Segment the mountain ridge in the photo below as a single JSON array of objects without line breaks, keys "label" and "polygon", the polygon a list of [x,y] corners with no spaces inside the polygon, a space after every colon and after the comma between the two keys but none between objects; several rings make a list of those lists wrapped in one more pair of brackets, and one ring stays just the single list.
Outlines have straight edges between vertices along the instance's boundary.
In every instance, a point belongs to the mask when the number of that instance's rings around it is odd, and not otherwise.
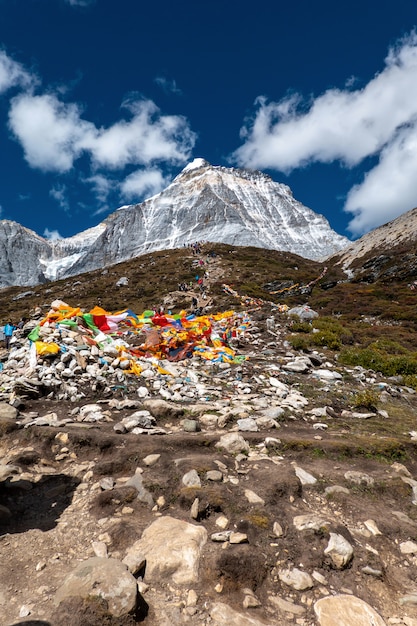
[{"label": "mountain ridge", "polygon": [[287,251],[314,260],[326,257],[346,247],[350,240],[336,233],[325,218],[295,200],[289,187],[276,182],[262,172],[214,166],[201,159],[196,159],[184,168],[166,189],[139,204],[120,207],[98,225],[69,238],[49,241],[16,223],[0,220],[0,287],[17,285],[28,286],[72,276],[131,259],[153,251],[183,247],[198,240]]}]

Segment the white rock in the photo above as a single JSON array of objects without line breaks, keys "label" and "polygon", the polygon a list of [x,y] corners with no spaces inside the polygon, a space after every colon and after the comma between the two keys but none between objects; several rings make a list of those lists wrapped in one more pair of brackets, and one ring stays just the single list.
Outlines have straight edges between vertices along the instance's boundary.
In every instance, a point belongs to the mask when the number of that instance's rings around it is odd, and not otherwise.
[{"label": "white rock", "polygon": [[317,483],[317,479],[311,474],[301,468],[297,466],[295,468],[295,473],[298,478],[303,486],[312,485],[316,484]]},{"label": "white rock", "polygon": [[281,581],[287,585],[295,589],[300,591],[312,588],[314,585],[313,581],[311,577],[308,573],[301,570],[297,568],[289,568],[278,571],[278,576]]},{"label": "white rock", "polygon": [[330,556],[334,565],[338,569],[342,569],[347,566],[353,557],[353,549],[351,545],[342,535],[335,533],[330,533],[330,538],[328,545],[324,551],[325,554]]},{"label": "white rock", "polygon": [[320,626],[351,626],[386,626],[386,624],[380,616],[372,607],[362,600],[352,595],[336,595],[322,598],[315,603],[314,610]]}]

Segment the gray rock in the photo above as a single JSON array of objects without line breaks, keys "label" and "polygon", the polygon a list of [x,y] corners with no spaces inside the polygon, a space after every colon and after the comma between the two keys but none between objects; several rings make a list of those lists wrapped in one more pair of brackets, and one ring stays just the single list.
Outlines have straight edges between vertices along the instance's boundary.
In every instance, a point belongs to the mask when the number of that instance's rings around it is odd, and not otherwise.
[{"label": "gray rock", "polygon": [[256,432],[259,430],[258,427],[256,420],[252,418],[245,418],[243,419],[238,419],[237,422],[238,430],[241,431],[252,432]]},{"label": "gray rock", "polygon": [[100,596],[108,602],[109,612],[116,617],[126,616],[135,610],[137,603],[137,582],[124,564],[113,558],[105,558],[93,557],[81,563],[70,573],[56,592],[54,602],[57,606],[65,599],[72,596],[87,598],[91,596]]},{"label": "gray rock", "polygon": [[228,433],[222,436],[219,441],[216,445],[216,448],[223,449],[231,454],[248,453],[250,448],[248,443],[240,434],[231,432],[233,433]]},{"label": "gray rock", "polygon": [[183,428],[185,432],[198,432],[201,430],[199,424],[197,420],[189,419],[184,419],[183,422]]},{"label": "gray rock", "polygon": [[143,482],[142,474],[140,469],[138,468],[133,476],[126,482],[126,486],[132,486],[138,491],[137,499],[145,503],[150,507],[154,507],[154,501],[152,496],[150,492],[144,487]]},{"label": "gray rock", "polygon": [[186,473],[182,478],[182,483],[187,487],[201,487],[201,481],[199,476],[196,470],[193,469]]},{"label": "gray rock", "polygon": [[223,474],[221,471],[217,470],[210,470],[208,471],[207,471],[205,476],[206,480],[207,480],[215,482],[222,482],[223,478]]}]

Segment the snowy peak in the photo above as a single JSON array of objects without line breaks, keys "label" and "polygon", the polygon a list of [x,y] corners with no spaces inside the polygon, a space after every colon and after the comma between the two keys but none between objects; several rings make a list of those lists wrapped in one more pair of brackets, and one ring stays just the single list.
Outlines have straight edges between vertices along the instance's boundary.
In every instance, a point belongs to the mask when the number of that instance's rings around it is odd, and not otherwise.
[{"label": "snowy peak", "polygon": [[[0,286],[17,285],[31,285],[75,275],[128,260],[152,251],[177,248],[199,240],[242,246],[251,246],[292,252],[304,257],[317,260],[335,253],[349,245],[349,240],[333,231],[325,218],[295,200],[289,187],[274,181],[263,172],[212,165],[198,157],[185,167],[165,190],[137,205],[125,206],[111,214],[99,225],[70,238],[51,242],[12,222],[7,222],[7,228],[0,223]],[[19,246],[9,244],[8,229],[14,232],[12,239],[19,239]]]}]

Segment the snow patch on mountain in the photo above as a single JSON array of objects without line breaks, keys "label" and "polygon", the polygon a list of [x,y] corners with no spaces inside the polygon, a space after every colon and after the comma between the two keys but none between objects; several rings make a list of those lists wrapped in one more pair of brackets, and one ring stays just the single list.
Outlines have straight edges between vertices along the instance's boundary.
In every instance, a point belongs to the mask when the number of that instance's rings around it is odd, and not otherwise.
[{"label": "snow patch on mountain", "polygon": [[262,172],[211,165],[202,158],[197,158],[185,167],[166,189],[139,204],[120,207],[99,225],[69,238],[52,241],[43,238],[14,222],[0,221],[0,286],[16,285],[27,286],[71,276],[115,264],[155,250],[178,248],[199,240],[288,251],[310,259],[322,259],[346,247],[351,242],[332,230],[327,220],[295,200],[289,187],[275,182]]}]

